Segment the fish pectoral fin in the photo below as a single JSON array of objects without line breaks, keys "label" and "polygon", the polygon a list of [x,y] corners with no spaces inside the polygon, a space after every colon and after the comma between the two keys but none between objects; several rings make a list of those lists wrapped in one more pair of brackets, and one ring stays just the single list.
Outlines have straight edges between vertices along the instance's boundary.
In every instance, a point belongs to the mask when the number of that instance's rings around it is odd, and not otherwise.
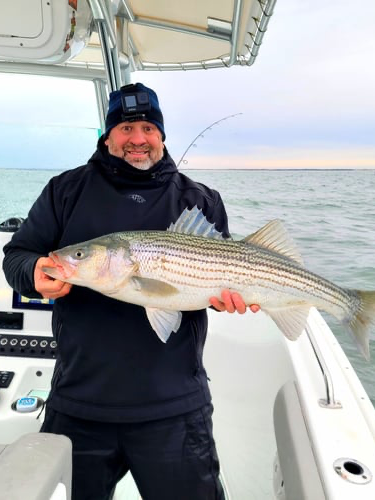
[{"label": "fish pectoral fin", "polygon": [[261,309],[264,311],[271,317],[283,334],[290,340],[295,341],[301,334],[306,326],[307,320],[311,306],[305,304],[303,305],[277,309]]},{"label": "fish pectoral fin", "polygon": [[162,310],[154,308],[146,308],[146,313],[151,326],[158,336],[161,341],[165,343],[168,339],[172,332],[177,332],[180,326],[182,317],[182,313],[180,311]]},{"label": "fish pectoral fin", "polygon": [[131,280],[133,285],[136,290],[141,292],[146,295],[151,296],[158,296],[163,297],[171,295],[178,293],[178,289],[175,287],[165,282],[154,279],[149,278],[137,277],[132,277]]},{"label": "fish pectoral fin", "polygon": [[303,259],[297,247],[281,221],[276,219],[270,222],[256,232],[244,238],[243,242],[254,244],[275,252],[287,257],[301,265],[303,265]]}]

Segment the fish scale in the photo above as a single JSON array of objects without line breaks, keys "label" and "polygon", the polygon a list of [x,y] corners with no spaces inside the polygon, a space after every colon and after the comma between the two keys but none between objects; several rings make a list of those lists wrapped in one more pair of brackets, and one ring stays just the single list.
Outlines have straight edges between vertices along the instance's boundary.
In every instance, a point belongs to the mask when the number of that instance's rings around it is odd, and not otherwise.
[{"label": "fish scale", "polygon": [[220,297],[222,289],[239,292],[246,304],[259,304],[264,312],[269,314],[287,338],[295,341],[305,328],[310,308],[314,306],[331,314],[348,326],[361,352],[369,358],[369,331],[375,327],[375,291],[366,292],[342,288],[304,268],[298,251],[280,221],[272,221],[255,233],[240,241],[225,240],[205,218],[198,207],[183,212],[178,220],[165,231],[138,231],[115,233],[55,251],[50,254],[57,267],[43,269],[50,276],[71,283],[88,287],[113,298],[145,307],[151,327],[163,341],[167,340],[172,332],[177,332],[181,323],[182,311],[202,309],[210,306],[210,297]]},{"label": "fish scale", "polygon": [[[264,250],[260,251],[250,244],[239,245],[239,242],[210,240],[204,238],[172,233],[151,234],[147,232],[140,232],[130,235],[130,242],[134,238],[136,243],[130,243],[130,250],[134,260],[139,262],[139,275],[146,277],[158,277],[172,283],[209,288],[215,286],[218,281],[223,282],[226,286],[237,290],[246,293],[243,287],[256,286],[276,289],[287,286],[292,290],[327,301],[334,306],[342,307],[341,302],[348,306],[353,299],[353,295],[326,280],[295,265],[288,259]],[[161,263],[155,268],[154,259]]]}]

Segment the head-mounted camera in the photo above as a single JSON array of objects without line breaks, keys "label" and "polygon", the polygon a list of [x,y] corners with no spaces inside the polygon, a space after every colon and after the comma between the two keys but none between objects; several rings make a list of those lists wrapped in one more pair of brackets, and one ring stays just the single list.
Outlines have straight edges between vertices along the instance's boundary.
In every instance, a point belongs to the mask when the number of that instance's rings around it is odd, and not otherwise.
[{"label": "head-mounted camera", "polygon": [[123,109],[122,118],[125,121],[130,121],[141,120],[146,118],[146,113],[151,110],[151,105],[149,99],[149,95],[147,91],[137,91],[135,84],[130,84],[120,88],[121,93],[122,111]]}]

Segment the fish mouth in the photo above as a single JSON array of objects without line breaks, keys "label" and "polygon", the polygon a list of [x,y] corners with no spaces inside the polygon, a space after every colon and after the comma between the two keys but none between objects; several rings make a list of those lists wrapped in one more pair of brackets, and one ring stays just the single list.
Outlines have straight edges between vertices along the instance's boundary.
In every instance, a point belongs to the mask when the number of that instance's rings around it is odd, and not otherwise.
[{"label": "fish mouth", "polygon": [[49,252],[49,256],[53,261],[55,265],[54,267],[50,266],[43,266],[42,270],[46,274],[54,278],[59,280],[64,281],[68,280],[73,274],[75,270],[75,267],[65,261],[61,261],[60,257],[54,252]]}]

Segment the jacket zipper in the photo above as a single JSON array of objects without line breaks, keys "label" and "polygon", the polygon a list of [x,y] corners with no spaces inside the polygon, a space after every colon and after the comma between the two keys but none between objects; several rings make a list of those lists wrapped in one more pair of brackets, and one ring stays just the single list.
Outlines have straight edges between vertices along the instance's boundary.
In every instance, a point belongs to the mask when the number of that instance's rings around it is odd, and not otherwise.
[{"label": "jacket zipper", "polygon": [[195,322],[192,323],[193,329],[193,342],[194,346],[195,362],[194,376],[197,376],[200,370],[201,366],[199,359],[198,348],[198,341],[199,337],[196,324]]}]

